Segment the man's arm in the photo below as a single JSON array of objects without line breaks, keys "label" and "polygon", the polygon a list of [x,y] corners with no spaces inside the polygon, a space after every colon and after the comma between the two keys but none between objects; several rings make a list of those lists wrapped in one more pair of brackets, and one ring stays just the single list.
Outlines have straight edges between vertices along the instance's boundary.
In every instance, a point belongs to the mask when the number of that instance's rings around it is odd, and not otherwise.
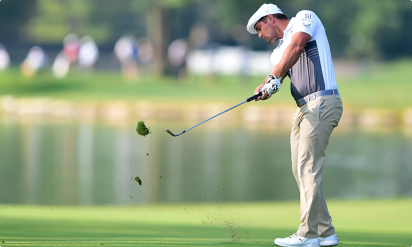
[{"label": "man's arm", "polygon": [[[304,48],[308,42],[311,38],[309,34],[302,32],[298,32],[293,35],[292,40],[288,47],[286,49],[279,63],[272,68],[271,73],[273,75],[277,78],[281,77],[281,83],[282,83],[288,71],[298,60]],[[256,99],[256,101],[261,100],[265,100],[271,97],[265,90],[262,95]],[[261,89],[265,84],[269,77],[266,77],[265,81],[255,89],[255,94],[258,94]]]},{"label": "man's arm", "polygon": [[286,74],[291,67],[297,62],[304,48],[308,42],[311,38],[312,37],[308,34],[303,32],[298,32],[293,35],[292,40],[288,47],[286,49],[279,63],[276,67],[275,65],[270,73],[277,77],[276,78],[282,77],[282,80],[286,75]]}]

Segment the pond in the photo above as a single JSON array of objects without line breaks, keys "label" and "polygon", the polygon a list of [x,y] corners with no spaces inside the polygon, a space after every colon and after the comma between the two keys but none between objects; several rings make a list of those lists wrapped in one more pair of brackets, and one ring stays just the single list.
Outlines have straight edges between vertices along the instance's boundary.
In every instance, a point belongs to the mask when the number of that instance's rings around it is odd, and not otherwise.
[{"label": "pond", "polygon": [[[110,204],[119,205],[159,203],[245,202],[299,199],[297,186],[292,174],[290,161],[289,132],[284,130],[249,128],[242,126],[220,126],[204,124],[178,137],[172,137],[164,131],[165,126],[177,133],[191,126],[186,123],[154,122],[150,129],[152,133],[145,137],[137,135],[134,124],[113,125],[72,121],[18,120],[1,117],[0,125],[0,203],[7,204],[99,205]],[[412,196],[412,137],[400,129],[370,130],[338,127],[330,140],[323,172],[323,184],[327,199],[390,198]],[[136,175],[142,180],[142,186],[135,181]]]}]

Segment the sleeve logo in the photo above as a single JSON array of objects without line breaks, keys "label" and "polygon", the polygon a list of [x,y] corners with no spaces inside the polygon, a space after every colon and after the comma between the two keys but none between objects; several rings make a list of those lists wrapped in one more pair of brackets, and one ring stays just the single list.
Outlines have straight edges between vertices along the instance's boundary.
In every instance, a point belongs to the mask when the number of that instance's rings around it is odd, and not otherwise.
[{"label": "sleeve logo", "polygon": [[311,17],[311,14],[307,13],[306,15],[305,13],[305,16],[302,20],[303,24],[306,26],[307,26],[311,25],[313,21]]}]

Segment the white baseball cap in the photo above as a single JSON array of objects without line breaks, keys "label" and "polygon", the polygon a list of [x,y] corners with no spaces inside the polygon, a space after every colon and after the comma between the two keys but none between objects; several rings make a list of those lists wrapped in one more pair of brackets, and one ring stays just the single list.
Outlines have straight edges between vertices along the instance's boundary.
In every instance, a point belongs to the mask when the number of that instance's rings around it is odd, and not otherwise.
[{"label": "white baseball cap", "polygon": [[283,12],[276,6],[278,5],[270,4],[263,4],[250,18],[246,27],[247,31],[252,34],[257,34],[257,32],[254,27],[255,25],[261,18],[270,14],[283,14]]}]

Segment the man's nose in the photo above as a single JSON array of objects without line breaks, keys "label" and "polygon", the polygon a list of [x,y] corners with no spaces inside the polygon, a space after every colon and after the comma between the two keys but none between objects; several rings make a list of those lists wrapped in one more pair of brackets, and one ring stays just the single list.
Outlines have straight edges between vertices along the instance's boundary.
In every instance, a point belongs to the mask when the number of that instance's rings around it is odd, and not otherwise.
[{"label": "man's nose", "polygon": [[262,38],[262,34],[259,32],[258,34],[259,38]]}]

